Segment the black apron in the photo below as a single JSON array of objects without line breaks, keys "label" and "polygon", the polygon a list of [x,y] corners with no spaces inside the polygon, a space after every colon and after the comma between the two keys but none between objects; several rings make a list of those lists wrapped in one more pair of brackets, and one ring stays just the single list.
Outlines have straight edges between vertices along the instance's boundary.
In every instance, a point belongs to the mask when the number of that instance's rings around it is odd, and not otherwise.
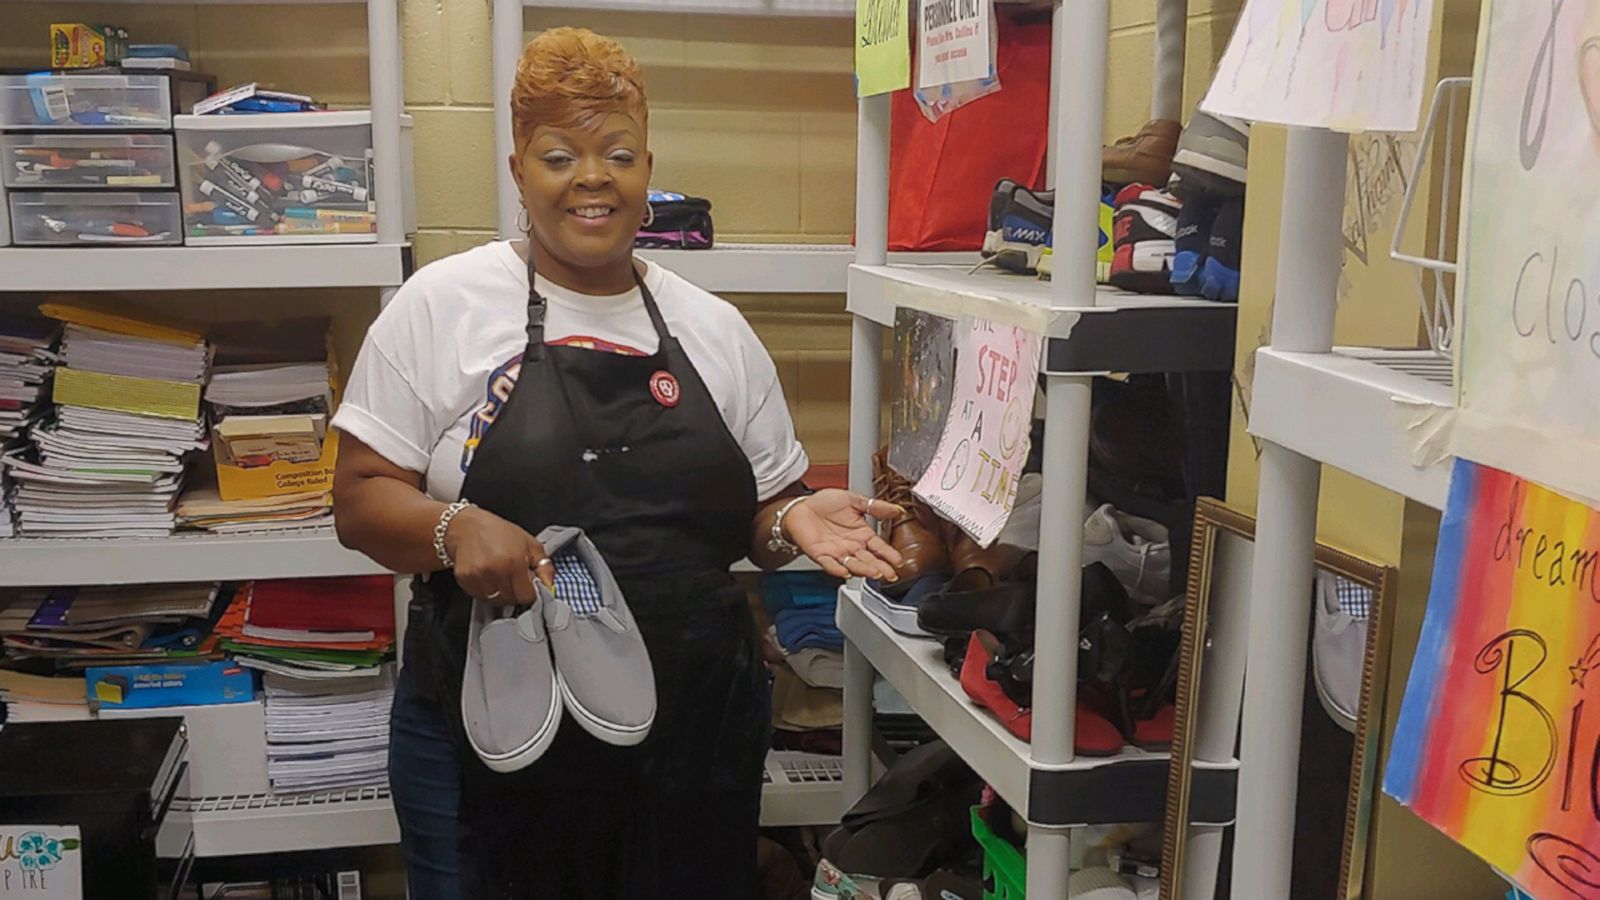
[{"label": "black apron", "polygon": [[763,764],[770,741],[769,689],[750,610],[728,567],[750,552],[757,504],[754,474],[703,381],[666,325],[648,287],[635,275],[660,346],[653,356],[634,357],[543,343],[545,301],[537,292],[530,259],[527,346],[516,386],[473,455],[460,495],[535,534],[552,523],[583,527],[612,568],[647,645],[655,672],[658,708],[651,734],[637,747],[620,748],[597,741],[566,716],[549,751],[520,773],[494,774],[469,749],[460,726],[459,700],[470,601],[447,571],[431,576],[425,587],[437,697],[452,725],[462,770],[460,843],[463,897],[575,900],[645,900],[649,898],[753,898],[756,890],[755,856]]}]

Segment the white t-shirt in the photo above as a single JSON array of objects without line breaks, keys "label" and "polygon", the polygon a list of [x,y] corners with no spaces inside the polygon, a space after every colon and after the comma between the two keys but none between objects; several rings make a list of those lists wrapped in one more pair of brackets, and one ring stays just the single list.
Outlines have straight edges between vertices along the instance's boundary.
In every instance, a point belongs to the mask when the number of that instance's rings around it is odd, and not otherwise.
[{"label": "white t-shirt", "polygon": [[[408,279],[369,329],[332,425],[356,437],[399,467],[425,474],[427,494],[445,502],[456,500],[472,453],[514,385],[526,345],[527,266],[508,241],[499,241],[435,261]],[[656,264],[648,263],[644,278],[666,322],[707,387],[728,428],[750,461],[762,500],[801,478],[810,464],[798,440],[769,354],[736,308]],[[638,290],[615,296],[590,296],[568,291],[539,277],[539,290],[547,301],[545,342],[636,355],[655,353],[659,344]]]}]

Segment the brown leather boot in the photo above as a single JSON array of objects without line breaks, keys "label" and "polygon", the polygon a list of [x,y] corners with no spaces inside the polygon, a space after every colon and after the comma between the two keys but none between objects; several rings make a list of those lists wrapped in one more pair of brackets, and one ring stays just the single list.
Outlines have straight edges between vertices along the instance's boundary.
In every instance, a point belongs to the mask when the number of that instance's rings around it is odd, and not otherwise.
[{"label": "brown leather boot", "polygon": [[887,463],[887,446],[874,454],[874,489],[877,498],[899,505],[907,511],[906,515],[890,524],[886,539],[902,556],[902,563],[895,568],[901,584],[907,584],[924,575],[942,573],[948,570],[949,556],[940,534],[941,519],[922,501],[912,494],[912,483],[894,471]]},{"label": "brown leather boot", "polygon": [[941,520],[943,540],[949,554],[951,567],[956,578],[972,588],[983,586],[980,573],[987,575],[988,585],[1004,581],[1012,575],[1027,551],[995,542],[987,548],[982,547],[956,524]]},{"label": "brown leather boot", "polygon": [[1136,135],[1120,138],[1102,149],[1102,176],[1104,181],[1117,184],[1143,183],[1164,189],[1170,177],[1172,163],[1182,129],[1179,122],[1163,119],[1154,119],[1145,123]]}]

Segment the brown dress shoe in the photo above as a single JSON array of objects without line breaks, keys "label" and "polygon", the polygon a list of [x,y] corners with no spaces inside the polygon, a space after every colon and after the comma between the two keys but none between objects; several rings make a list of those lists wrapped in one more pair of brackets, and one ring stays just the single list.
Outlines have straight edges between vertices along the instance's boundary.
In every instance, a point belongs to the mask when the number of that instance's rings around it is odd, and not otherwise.
[{"label": "brown dress shoe", "polygon": [[877,498],[899,505],[906,510],[906,515],[890,524],[886,539],[902,556],[902,563],[895,568],[901,584],[908,584],[921,576],[946,572],[951,561],[940,533],[941,520],[934,511],[912,493],[912,483],[894,471],[887,463],[887,446],[874,455],[874,489]]},{"label": "brown dress shoe", "polygon": [[1154,119],[1145,123],[1136,135],[1120,138],[1102,150],[1102,176],[1104,181],[1117,184],[1143,183],[1162,188],[1167,184],[1182,127],[1179,122],[1163,119]]}]

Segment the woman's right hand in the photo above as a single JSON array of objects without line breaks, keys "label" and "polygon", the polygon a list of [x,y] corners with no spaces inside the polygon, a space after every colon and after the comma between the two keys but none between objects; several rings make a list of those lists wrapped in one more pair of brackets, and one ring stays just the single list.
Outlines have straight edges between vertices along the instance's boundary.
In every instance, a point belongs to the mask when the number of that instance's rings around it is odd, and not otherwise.
[{"label": "woman's right hand", "polygon": [[544,547],[537,539],[518,526],[492,513],[475,506],[465,508],[452,519],[444,535],[445,548],[454,562],[454,576],[462,589],[471,596],[496,605],[529,605],[536,599],[535,574],[547,585],[553,584],[554,571]]}]

